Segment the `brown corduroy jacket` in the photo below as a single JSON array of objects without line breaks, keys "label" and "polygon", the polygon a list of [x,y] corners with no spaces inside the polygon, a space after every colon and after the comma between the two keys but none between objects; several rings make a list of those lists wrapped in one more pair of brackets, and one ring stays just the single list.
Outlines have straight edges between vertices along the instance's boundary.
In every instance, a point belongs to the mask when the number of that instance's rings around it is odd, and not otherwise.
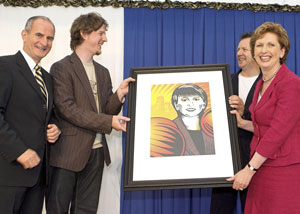
[{"label": "brown corduroy jacket", "polygon": [[103,142],[104,156],[106,164],[110,165],[110,158],[105,136],[111,132],[112,128],[112,115],[116,115],[120,112],[122,105],[118,98],[117,94],[112,92],[112,85],[110,76],[108,70],[97,62],[94,62],[99,100],[100,113],[98,113],[92,89],[85,70],[78,56],[74,53],[53,64],[50,71],[54,81],[54,100],[62,133],[59,139],[55,144],[51,145],[50,154],[50,165],[56,167],[62,168],[77,172],[82,170],[85,166],[89,158],[96,135],[96,133],[103,133]]}]

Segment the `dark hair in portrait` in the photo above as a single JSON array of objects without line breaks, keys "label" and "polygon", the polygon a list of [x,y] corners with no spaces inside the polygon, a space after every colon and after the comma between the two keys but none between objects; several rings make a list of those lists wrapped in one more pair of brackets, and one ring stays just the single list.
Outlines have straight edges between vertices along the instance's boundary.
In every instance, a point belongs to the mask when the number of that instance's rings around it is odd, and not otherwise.
[{"label": "dark hair in portrait", "polygon": [[204,101],[205,105],[202,111],[201,112],[202,115],[207,106],[207,95],[205,91],[200,87],[197,85],[187,84],[179,86],[175,89],[172,95],[172,104],[177,113],[181,114],[181,113],[178,109],[177,111],[176,105],[178,102],[178,97],[181,96],[181,97],[186,96],[198,96]]}]

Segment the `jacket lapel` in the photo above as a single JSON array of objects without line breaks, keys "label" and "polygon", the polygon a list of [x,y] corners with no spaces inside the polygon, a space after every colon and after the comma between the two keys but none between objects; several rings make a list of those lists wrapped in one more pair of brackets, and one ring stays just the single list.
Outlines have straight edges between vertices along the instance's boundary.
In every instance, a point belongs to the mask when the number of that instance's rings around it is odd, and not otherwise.
[{"label": "jacket lapel", "polygon": [[238,79],[239,74],[242,70],[241,69],[237,72],[239,73],[237,73],[232,76],[232,80],[233,94],[238,95],[239,95],[238,92],[239,83],[238,85],[239,80],[238,82],[239,77]]},{"label": "jacket lapel", "polygon": [[248,96],[252,94],[253,94],[256,88],[257,82],[262,78],[262,74],[261,71],[259,75],[253,84],[249,92],[248,93],[245,104],[245,107],[249,108],[250,104],[251,105],[253,98],[252,96]]},{"label": "jacket lapel", "polygon": [[73,69],[76,74],[81,82],[84,89],[85,90],[90,101],[93,109],[95,112],[99,112],[97,110],[96,104],[92,90],[90,83],[90,82],[87,75],[82,63],[81,62],[79,58],[76,54],[75,51],[71,56],[71,61]]},{"label": "jacket lapel", "polygon": [[103,81],[102,83],[103,77],[103,73],[102,73],[100,68],[98,68],[98,65],[94,63],[95,70],[95,74],[97,82],[97,89],[98,97],[99,109],[99,113],[104,112],[101,100],[103,100],[105,99],[102,99],[101,94],[101,90],[102,92],[101,88],[103,85]]},{"label": "jacket lapel", "polygon": [[42,73],[43,77],[46,87],[48,95],[48,103],[47,112],[47,116],[46,123],[50,118],[50,114],[48,114],[52,111],[53,103],[53,86],[51,76],[43,69],[42,68]]},{"label": "jacket lapel", "polygon": [[39,87],[39,86],[36,81],[34,76],[25,59],[21,53],[20,50],[16,55],[16,59],[18,67],[19,67],[19,71],[25,78],[28,82],[33,88],[40,96],[43,101],[44,99],[43,95],[42,93]]},{"label": "jacket lapel", "polygon": [[264,93],[259,102],[257,104],[257,99],[259,95],[259,92],[262,86],[263,82],[262,79],[259,83],[256,89],[257,90],[258,90],[256,94],[255,92],[255,100],[253,100],[254,103],[255,101],[254,110],[256,110],[260,108],[265,104],[267,103],[269,99],[273,92],[273,90],[276,85],[283,77],[286,73],[285,71],[286,67],[284,63],[279,70],[277,74],[272,82]]}]

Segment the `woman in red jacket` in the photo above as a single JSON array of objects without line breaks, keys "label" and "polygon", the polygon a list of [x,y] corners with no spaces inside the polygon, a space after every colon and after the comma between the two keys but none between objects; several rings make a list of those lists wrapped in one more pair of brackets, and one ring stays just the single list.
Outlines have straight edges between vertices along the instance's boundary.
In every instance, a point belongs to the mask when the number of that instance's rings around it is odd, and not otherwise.
[{"label": "woman in red jacket", "polygon": [[286,30],[279,24],[266,22],[256,29],[250,41],[252,54],[262,71],[263,77],[257,84],[252,103],[250,109],[252,117],[252,121],[243,120],[235,110],[230,113],[236,114],[239,127],[254,132],[254,134],[251,144],[251,149],[250,160],[247,166],[241,170],[234,176],[228,179],[228,181],[234,181],[233,188],[238,190],[242,190],[249,186],[245,210],[245,214],[295,214],[300,213],[300,108],[300,78],[289,70],[285,64],[286,59],[290,48],[290,43]]}]

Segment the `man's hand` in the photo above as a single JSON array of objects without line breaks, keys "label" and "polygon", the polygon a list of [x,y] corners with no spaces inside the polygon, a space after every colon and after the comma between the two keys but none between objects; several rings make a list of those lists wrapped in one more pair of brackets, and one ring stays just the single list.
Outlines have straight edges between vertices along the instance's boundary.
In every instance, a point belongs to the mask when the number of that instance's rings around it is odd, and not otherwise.
[{"label": "man's hand", "polygon": [[244,111],[244,104],[241,98],[236,95],[233,95],[229,97],[229,103],[231,107],[232,108],[236,109],[241,116],[243,115]]},{"label": "man's hand", "polygon": [[61,132],[55,124],[49,124],[47,127],[47,141],[50,143],[55,143],[59,136]]},{"label": "man's hand", "polygon": [[130,118],[122,116],[116,115],[114,115],[112,119],[112,126],[115,130],[119,131],[121,130],[125,132],[126,132],[126,122],[130,121]]},{"label": "man's hand", "polygon": [[17,161],[22,165],[24,169],[30,169],[37,166],[38,165],[40,161],[40,157],[38,155],[35,151],[31,149],[27,149],[26,151],[17,158]]},{"label": "man's hand", "polygon": [[120,101],[122,102],[123,97],[128,94],[129,84],[130,82],[134,82],[136,80],[130,77],[122,81],[117,91],[117,94]]}]

